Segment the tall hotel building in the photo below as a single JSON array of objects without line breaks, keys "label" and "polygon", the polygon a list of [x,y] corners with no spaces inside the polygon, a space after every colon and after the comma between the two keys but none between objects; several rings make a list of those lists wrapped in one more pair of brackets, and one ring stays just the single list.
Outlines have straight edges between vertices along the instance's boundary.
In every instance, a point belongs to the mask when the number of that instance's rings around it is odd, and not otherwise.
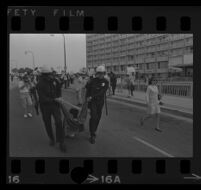
[{"label": "tall hotel building", "polygon": [[182,68],[182,72],[177,75],[188,77],[193,77],[193,34],[87,34],[86,37],[87,64],[87,68],[94,68],[104,63],[108,72],[113,71],[117,74],[126,74],[126,70],[127,66],[133,66],[136,68],[138,77],[146,75],[147,76],[153,76],[163,78],[167,78],[170,73],[171,68]]}]

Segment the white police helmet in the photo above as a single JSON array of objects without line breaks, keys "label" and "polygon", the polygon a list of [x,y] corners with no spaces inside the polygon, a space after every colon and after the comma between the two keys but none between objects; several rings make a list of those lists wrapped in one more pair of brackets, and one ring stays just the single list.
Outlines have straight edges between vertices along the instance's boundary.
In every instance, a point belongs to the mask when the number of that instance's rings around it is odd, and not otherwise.
[{"label": "white police helmet", "polygon": [[105,72],[106,70],[105,71],[105,66],[101,65],[96,68],[96,72]]},{"label": "white police helmet", "polygon": [[93,76],[95,73],[94,69],[92,68],[88,70],[88,74],[89,76]]},{"label": "white police helmet", "polygon": [[43,73],[51,73],[52,72],[51,68],[46,65],[44,65],[40,68],[40,72]]}]

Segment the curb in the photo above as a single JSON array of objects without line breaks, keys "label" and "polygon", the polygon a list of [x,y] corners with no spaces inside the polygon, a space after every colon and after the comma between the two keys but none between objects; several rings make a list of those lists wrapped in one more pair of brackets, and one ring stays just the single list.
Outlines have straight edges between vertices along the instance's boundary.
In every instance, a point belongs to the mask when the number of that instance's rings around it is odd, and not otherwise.
[{"label": "curb", "polygon": [[[185,117],[192,119],[193,119],[193,114],[191,113],[180,110],[175,109],[171,108],[169,108],[161,106],[161,111],[163,111],[163,112],[177,115]],[[110,96],[106,98],[110,99],[117,100],[122,102],[129,103],[134,105],[143,106],[141,107],[146,107],[146,104],[138,101],[132,101],[134,100],[130,101],[132,100],[123,99],[120,97],[112,97]]]},{"label": "curb", "polygon": [[[173,114],[184,117],[191,119],[193,119],[193,113],[185,112],[185,111],[172,108],[168,108],[168,107],[161,106],[161,111],[165,113]],[[120,97],[114,96],[107,96],[108,101],[110,99],[116,100],[127,103],[140,106],[142,107],[146,107],[146,104],[142,102],[138,101],[135,101]],[[70,87],[71,88],[66,89],[62,89],[65,91],[69,90],[72,91],[76,91],[75,89]]]}]

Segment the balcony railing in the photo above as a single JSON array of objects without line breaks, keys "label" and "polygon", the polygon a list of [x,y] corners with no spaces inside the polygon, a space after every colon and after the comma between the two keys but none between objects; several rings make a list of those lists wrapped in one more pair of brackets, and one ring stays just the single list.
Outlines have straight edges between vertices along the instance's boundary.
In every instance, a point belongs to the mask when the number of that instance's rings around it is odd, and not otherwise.
[{"label": "balcony railing", "polygon": [[[170,95],[174,96],[187,97],[192,98],[193,96],[193,82],[166,82],[160,81],[162,82],[158,82],[158,86],[159,92],[163,94],[164,95]],[[136,80],[135,89],[137,91],[146,92],[147,87],[147,83],[146,83],[142,81],[138,80],[137,82]],[[127,88],[127,86],[124,78],[122,81],[122,84],[118,85],[117,88],[120,88],[120,86],[125,89]]]}]

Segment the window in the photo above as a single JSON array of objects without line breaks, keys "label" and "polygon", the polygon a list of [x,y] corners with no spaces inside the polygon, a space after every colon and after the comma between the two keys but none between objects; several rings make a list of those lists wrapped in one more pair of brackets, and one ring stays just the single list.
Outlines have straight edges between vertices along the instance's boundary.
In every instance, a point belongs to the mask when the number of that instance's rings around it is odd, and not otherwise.
[{"label": "window", "polygon": [[148,63],[147,62],[146,67],[149,71],[150,67],[150,64]]},{"label": "window", "polygon": [[160,62],[158,62],[158,69],[160,69]]},{"label": "window", "polygon": [[168,63],[169,62],[166,61],[158,63],[159,65],[158,69],[160,66],[160,69],[164,69],[168,68]]}]

